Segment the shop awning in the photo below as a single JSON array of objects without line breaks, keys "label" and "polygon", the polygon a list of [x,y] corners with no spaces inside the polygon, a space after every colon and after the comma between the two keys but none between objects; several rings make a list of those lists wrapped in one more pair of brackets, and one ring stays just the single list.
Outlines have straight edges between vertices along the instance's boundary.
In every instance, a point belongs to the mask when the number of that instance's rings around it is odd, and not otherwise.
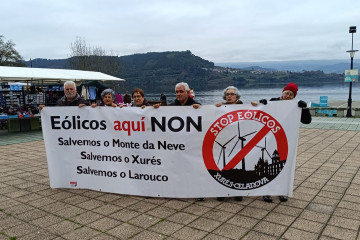
[{"label": "shop awning", "polygon": [[50,82],[63,82],[71,80],[76,82],[87,81],[126,81],[123,79],[119,78],[99,72],[87,71],[76,70],[60,69],[36,68],[18,67],[14,67],[0,66],[0,81],[41,81],[45,83]]}]

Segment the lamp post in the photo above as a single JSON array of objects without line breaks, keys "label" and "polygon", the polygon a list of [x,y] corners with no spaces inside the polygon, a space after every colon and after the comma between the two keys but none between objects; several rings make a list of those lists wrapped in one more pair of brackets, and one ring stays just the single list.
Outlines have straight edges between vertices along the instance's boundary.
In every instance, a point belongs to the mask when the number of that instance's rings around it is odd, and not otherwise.
[{"label": "lamp post", "polygon": [[[353,59],[356,51],[359,51],[357,50],[353,50],[353,33],[356,33],[356,26],[350,26],[349,31],[352,35],[352,42],[351,49],[352,50],[346,51],[350,53],[351,63],[350,68],[352,71],[353,67]],[[350,82],[349,88],[349,92],[348,103],[346,117],[352,117],[351,107],[352,101],[351,95],[352,93],[352,82]]]}]

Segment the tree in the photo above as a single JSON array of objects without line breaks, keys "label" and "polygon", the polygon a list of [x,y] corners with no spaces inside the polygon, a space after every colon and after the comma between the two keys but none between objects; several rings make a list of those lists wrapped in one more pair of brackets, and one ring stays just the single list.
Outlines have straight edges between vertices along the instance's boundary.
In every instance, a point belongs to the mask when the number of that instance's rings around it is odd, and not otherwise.
[{"label": "tree", "polygon": [[85,39],[77,36],[75,42],[70,44],[70,51],[71,51],[69,60],[70,68],[80,70],[92,71],[96,71],[116,76],[118,76],[120,72],[120,65],[118,60],[118,56],[116,56],[111,50],[109,53],[103,48],[98,46],[96,47],[92,47],[89,45],[87,45]]},{"label": "tree", "polygon": [[[69,64],[71,69],[90,71],[95,71],[100,72],[114,76],[120,77],[121,67],[119,60],[119,57],[115,55],[113,51],[108,52],[103,48],[98,46],[94,47],[87,45],[85,39],[77,36],[75,42],[70,44],[70,52]],[[118,91],[122,88],[124,88],[125,82],[112,82],[113,87]]]},{"label": "tree", "polygon": [[87,46],[86,45],[85,39],[79,38],[81,37],[76,37],[76,38],[75,42],[70,44],[70,51],[71,49],[70,58],[70,66],[72,69],[83,70],[89,70],[90,65],[89,60],[89,58],[91,54],[91,48]]},{"label": "tree", "polygon": [[0,66],[25,66],[25,65],[21,56],[15,49],[15,44],[11,41],[10,40],[6,42],[4,36],[2,35],[0,35]]}]

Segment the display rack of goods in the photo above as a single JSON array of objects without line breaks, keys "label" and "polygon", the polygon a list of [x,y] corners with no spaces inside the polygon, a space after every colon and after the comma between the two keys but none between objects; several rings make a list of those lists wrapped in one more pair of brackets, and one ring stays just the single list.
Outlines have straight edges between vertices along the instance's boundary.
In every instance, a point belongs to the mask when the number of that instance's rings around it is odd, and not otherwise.
[{"label": "display rack of goods", "polygon": [[1,106],[6,107],[16,105],[20,106],[24,104],[24,95],[22,85],[9,85],[5,84],[0,86],[0,91],[1,95],[0,98],[0,102]]}]

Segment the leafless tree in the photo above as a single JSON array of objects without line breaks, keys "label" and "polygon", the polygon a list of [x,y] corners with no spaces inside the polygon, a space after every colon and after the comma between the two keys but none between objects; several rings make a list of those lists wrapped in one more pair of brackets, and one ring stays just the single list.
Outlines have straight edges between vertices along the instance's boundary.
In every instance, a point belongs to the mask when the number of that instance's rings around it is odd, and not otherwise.
[{"label": "leafless tree", "polygon": [[11,40],[5,41],[3,35],[0,35],[0,66],[25,66],[25,65],[21,56],[14,47],[15,47],[15,45]]},{"label": "leafless tree", "polygon": [[108,52],[100,46],[91,47],[90,45],[87,45],[85,39],[77,36],[75,42],[70,44],[70,67],[73,69],[93,71],[97,71],[105,73],[112,75],[119,75],[120,71],[120,66],[117,55],[115,55],[113,51]]}]

